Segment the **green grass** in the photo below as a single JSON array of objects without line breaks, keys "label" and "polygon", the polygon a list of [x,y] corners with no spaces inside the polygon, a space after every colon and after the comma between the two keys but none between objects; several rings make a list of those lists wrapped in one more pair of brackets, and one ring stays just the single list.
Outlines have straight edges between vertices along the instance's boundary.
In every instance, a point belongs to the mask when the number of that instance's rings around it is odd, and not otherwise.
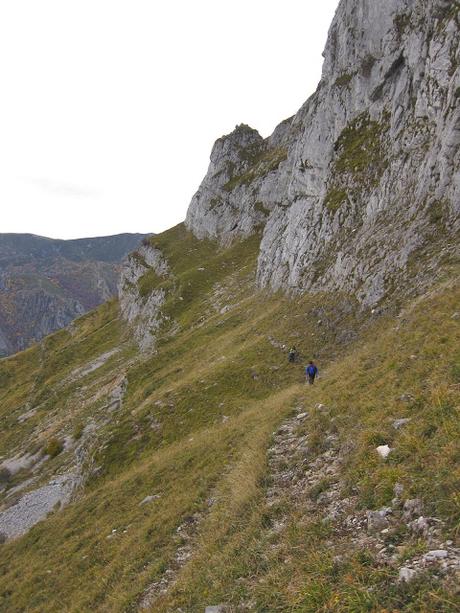
[{"label": "green grass", "polygon": [[263,150],[252,156],[249,160],[251,164],[248,170],[242,174],[233,176],[223,187],[225,191],[230,192],[243,185],[248,185],[258,178],[263,177],[269,173],[277,169],[282,162],[287,159],[287,150],[283,146],[268,150]]},{"label": "green grass", "polygon": [[55,457],[61,453],[63,449],[63,442],[55,438],[51,438],[46,444],[43,449],[43,453],[51,458]]},{"label": "green grass", "polygon": [[[5,425],[0,434],[0,455],[10,457],[22,449],[41,449],[48,441],[69,436],[85,442],[86,425],[98,424],[96,442],[84,466],[90,477],[73,504],[52,514],[20,539],[1,545],[0,572],[0,609],[7,611],[133,611],[145,589],[164,575],[181,543],[177,528],[198,512],[202,518],[193,541],[194,555],[177,574],[177,581],[155,604],[152,611],[203,611],[205,606],[227,601],[236,607],[253,600],[256,611],[452,611],[453,588],[429,577],[407,588],[396,585],[393,571],[378,566],[371,552],[351,552],[341,566],[333,558],[346,544],[322,518],[282,504],[269,510],[266,505],[267,453],[275,429],[300,405],[313,413],[303,427],[310,440],[309,459],[323,452],[331,425],[348,453],[340,478],[345,491],[356,497],[358,509],[375,508],[389,501],[395,481],[403,483],[409,495],[422,497],[429,513],[444,519],[446,536],[454,538],[459,532],[458,466],[458,422],[459,322],[451,317],[458,303],[458,290],[450,284],[408,306],[401,318],[384,317],[372,319],[345,296],[321,294],[292,298],[253,290],[259,235],[224,250],[211,241],[198,241],[181,225],[148,240],[163,253],[171,269],[171,279],[151,278],[145,292],[166,288],[166,313],[178,324],[174,336],[167,325],[161,332],[155,355],[139,355],[113,301],[76,321],[72,331],[61,331],[27,351],[0,362],[0,415]],[[42,482],[69,466],[72,452],[62,451],[43,467]],[[120,349],[105,365],[74,380],[71,374],[113,347]],[[318,361],[322,377],[312,389],[303,384],[303,364],[312,357]],[[125,379],[126,391],[121,408],[110,414],[106,408],[110,392]],[[300,364],[291,365],[279,344],[295,344],[301,356]],[[374,446],[387,441],[395,450],[386,463],[378,461]],[[274,537],[269,528],[279,515],[286,515],[287,531]],[[332,484],[327,478],[310,491],[311,502]],[[406,428],[396,431],[391,425],[393,418],[412,417]],[[340,342],[342,330],[353,330],[357,339],[351,343]],[[409,552],[416,546],[402,534],[394,536]],[[318,401],[327,405],[329,414],[313,414]],[[37,412],[21,424],[17,418],[35,406]],[[152,493],[161,495],[150,504],[138,504]],[[404,394],[411,394],[412,402],[398,400]]]},{"label": "green grass", "polygon": [[394,24],[398,33],[400,40],[405,33],[410,23],[411,18],[409,14],[401,13],[394,16]]},{"label": "green grass", "polygon": [[141,297],[145,300],[150,295],[154,288],[158,287],[163,281],[163,280],[160,276],[156,274],[155,269],[151,268],[139,279],[138,286],[138,290]]},{"label": "green grass", "polygon": [[383,135],[388,128],[384,119],[380,122],[372,121],[367,113],[364,113],[348,124],[339,137],[335,146],[338,156],[335,162],[335,170],[340,173],[350,172],[351,173],[359,173],[365,171],[370,167],[384,168],[385,164],[381,140]]},{"label": "green grass", "polygon": [[328,191],[325,200],[325,206],[331,213],[335,213],[348,198],[347,192],[343,189],[339,188],[333,188]]},{"label": "green grass", "polygon": [[342,73],[336,80],[334,84],[335,86],[340,87],[346,87],[349,85],[353,78],[353,74],[347,73]]}]

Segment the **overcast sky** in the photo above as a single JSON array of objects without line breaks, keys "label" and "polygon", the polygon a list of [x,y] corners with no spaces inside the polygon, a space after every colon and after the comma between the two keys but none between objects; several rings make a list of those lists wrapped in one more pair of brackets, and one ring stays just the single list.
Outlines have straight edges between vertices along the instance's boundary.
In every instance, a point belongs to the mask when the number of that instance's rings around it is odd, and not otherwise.
[{"label": "overcast sky", "polygon": [[240,123],[247,123],[267,137],[280,121],[294,114],[316,87],[320,77],[322,61],[321,55],[338,0],[159,0],[5,0],[0,2],[0,232],[28,232],[59,238],[105,235],[123,232],[159,232],[183,220],[190,200],[206,171],[213,142]]}]

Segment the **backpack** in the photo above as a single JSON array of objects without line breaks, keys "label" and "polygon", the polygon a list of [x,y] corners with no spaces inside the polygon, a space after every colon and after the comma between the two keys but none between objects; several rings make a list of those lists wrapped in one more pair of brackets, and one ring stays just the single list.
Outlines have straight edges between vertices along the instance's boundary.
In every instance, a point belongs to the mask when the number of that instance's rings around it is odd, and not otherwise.
[{"label": "backpack", "polygon": [[308,375],[311,376],[312,376],[316,375],[317,369],[314,365],[309,365],[306,370]]}]

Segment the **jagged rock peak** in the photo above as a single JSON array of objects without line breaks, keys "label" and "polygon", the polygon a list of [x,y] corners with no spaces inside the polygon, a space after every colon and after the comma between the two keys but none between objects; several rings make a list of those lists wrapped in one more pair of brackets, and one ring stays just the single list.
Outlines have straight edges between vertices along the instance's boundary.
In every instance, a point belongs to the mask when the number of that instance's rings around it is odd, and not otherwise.
[{"label": "jagged rock peak", "polygon": [[258,131],[245,124],[238,124],[230,134],[223,136],[216,141],[211,152],[211,162],[220,163],[222,157],[227,157],[231,158],[236,156],[238,159],[242,154],[244,158],[244,151],[246,147],[251,146],[263,145],[263,140]]},{"label": "jagged rock peak", "polygon": [[242,123],[230,134],[219,138],[212,149],[208,171],[197,192],[194,196],[187,212],[186,225],[198,238],[209,238],[216,239],[223,244],[229,244],[234,238],[247,236],[264,224],[270,211],[277,202],[279,190],[275,178],[280,165],[286,157],[286,150],[281,144],[285,130],[281,130],[272,141],[263,139],[257,131]]}]

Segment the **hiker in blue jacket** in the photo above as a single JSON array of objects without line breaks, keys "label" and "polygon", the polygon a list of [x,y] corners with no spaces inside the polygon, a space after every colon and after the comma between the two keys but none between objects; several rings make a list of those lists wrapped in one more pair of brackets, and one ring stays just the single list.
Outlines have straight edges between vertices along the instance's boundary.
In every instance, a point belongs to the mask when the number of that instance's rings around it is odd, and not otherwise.
[{"label": "hiker in blue jacket", "polygon": [[316,366],[313,361],[309,361],[309,365],[305,367],[306,378],[309,385],[313,384],[316,376],[318,374],[318,370]]}]

